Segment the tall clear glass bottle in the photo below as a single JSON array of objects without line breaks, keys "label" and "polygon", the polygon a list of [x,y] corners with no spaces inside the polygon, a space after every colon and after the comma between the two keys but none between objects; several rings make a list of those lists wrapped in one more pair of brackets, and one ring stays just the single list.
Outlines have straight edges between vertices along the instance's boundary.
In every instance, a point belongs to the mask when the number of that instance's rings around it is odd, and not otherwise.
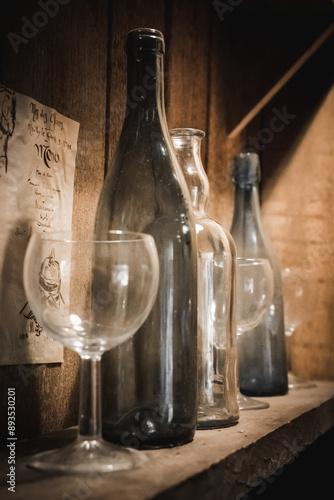
[{"label": "tall clear glass bottle", "polygon": [[170,130],[177,157],[185,177],[191,197],[195,217],[198,251],[198,398],[197,427],[201,429],[224,427],[238,423],[239,411],[237,400],[236,361],[236,328],[235,305],[236,255],[234,242],[229,233],[217,222],[206,214],[206,205],[209,195],[209,182],[202,163],[200,153],[201,141],[205,135],[201,130],[188,128]]},{"label": "tall clear glass bottle", "polygon": [[167,126],[164,103],[163,72],[164,39],[162,33],[154,29],[141,28],[128,32],[127,41],[128,75],[127,90],[128,98],[127,111],[117,149],[107,175],[100,199],[96,221],[96,233],[99,238],[103,237],[109,229],[127,229],[153,234],[158,251],[160,264],[160,282],[157,300],[147,320],[134,337],[132,343],[128,342],[106,354],[102,361],[103,393],[102,399],[103,423],[103,435],[107,439],[135,447],[158,447],[180,445],[193,439],[196,426],[197,392],[197,254],[195,227],[188,190],[181,170],[178,164]]},{"label": "tall clear glass bottle", "polygon": [[273,269],[274,279],[274,296],[268,311],[264,316],[259,325],[245,335],[240,336],[238,349],[239,357],[239,380],[241,392],[249,396],[260,396],[283,395],[288,391],[287,378],[287,369],[284,328],[284,317],[281,273],[278,261],[271,242],[262,222],[259,198],[260,166],[259,158],[256,153],[241,153],[234,158],[232,177],[235,186],[234,211],[231,233],[236,244],[238,257],[257,258],[266,258],[270,260]]}]

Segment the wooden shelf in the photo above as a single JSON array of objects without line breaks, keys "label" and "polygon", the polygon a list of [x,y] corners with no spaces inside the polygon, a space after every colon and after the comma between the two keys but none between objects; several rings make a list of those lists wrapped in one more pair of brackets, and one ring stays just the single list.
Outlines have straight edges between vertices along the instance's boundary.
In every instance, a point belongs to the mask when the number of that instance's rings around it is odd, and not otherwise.
[{"label": "wooden shelf", "polygon": [[[16,483],[15,499],[58,499],[89,498],[104,500],[112,498],[119,500],[166,500],[216,498],[233,499],[240,498],[297,456],[301,451],[334,426],[334,382],[316,382],[316,388],[293,390],[287,396],[268,398],[271,407],[264,410],[241,412],[240,422],[232,428],[206,431],[197,431],[193,442],[183,446],[170,449],[143,451],[148,458],[148,466],[134,471],[102,475],[94,474],[83,476],[49,476],[26,468],[27,457],[39,451],[61,445],[75,438],[76,428],[69,429],[17,444]],[[1,453],[1,482],[0,493],[2,499],[11,498],[5,483],[9,467],[7,463],[8,451],[4,449]]]}]

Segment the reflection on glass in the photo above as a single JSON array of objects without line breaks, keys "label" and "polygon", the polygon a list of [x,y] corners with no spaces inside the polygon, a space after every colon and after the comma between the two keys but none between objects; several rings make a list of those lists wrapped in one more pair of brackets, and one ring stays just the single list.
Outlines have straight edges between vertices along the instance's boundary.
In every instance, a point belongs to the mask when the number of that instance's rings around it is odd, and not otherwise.
[{"label": "reflection on glass", "polygon": [[[237,305],[236,309],[237,313],[237,325],[238,341],[243,340],[248,336],[254,335],[254,329],[262,320],[263,316],[267,311],[270,306],[273,295],[273,273],[269,259],[253,259],[237,258]],[[268,408],[269,404],[265,401],[251,398],[243,394],[239,391],[237,397],[239,408],[240,410],[263,409]]]},{"label": "reflection on glass", "polygon": [[205,135],[202,130],[187,128],[170,130],[170,132],[177,158],[186,180],[191,199],[196,225],[198,276],[198,393],[197,428],[206,429],[224,427],[236,424],[239,418],[239,409],[237,404],[236,357],[235,289],[236,271],[236,255],[234,242],[228,232],[217,222],[207,215],[206,209],[209,193],[209,183],[201,161],[200,150],[201,141]]},{"label": "reflection on glass", "polygon": [[[282,269],[284,307],[285,329],[285,333],[287,337],[291,337],[297,329],[307,322],[311,318],[312,314],[315,309],[316,299],[315,277],[312,271],[298,267],[292,267]],[[314,388],[316,384],[301,379],[293,374],[291,370],[291,361],[288,349],[288,367],[289,365],[288,377],[289,389]]]},{"label": "reflection on glass", "polygon": [[[197,428],[204,429],[229,426],[238,422],[240,408],[244,409],[248,400],[248,409],[253,402],[253,407],[268,407],[268,403],[255,401],[242,396],[238,390],[237,373],[237,322],[239,335],[247,331],[258,324],[272,299],[272,271],[269,261],[259,259],[239,260],[238,273],[235,244],[229,232],[220,224],[207,215],[206,208],[209,195],[209,182],[201,160],[200,150],[201,142],[205,135],[203,131],[191,128],[179,128],[170,131],[177,158],[184,174],[190,194],[195,217],[198,254],[198,355],[199,364]],[[238,276],[237,287],[240,307],[236,307],[236,280]]]},{"label": "reflection on glass", "polygon": [[254,397],[284,395],[288,392],[286,353],[284,327],[284,317],[281,274],[280,266],[271,241],[262,220],[259,189],[260,177],[260,161],[257,153],[239,153],[233,160],[232,178],[234,185],[234,210],[231,233],[236,245],[238,257],[257,258],[269,259],[273,270],[274,284],[274,291],[272,303],[252,333],[239,338],[239,378],[241,393]]},{"label": "reflection on glass", "polygon": [[158,256],[153,238],[145,234],[130,232],[110,231],[104,241],[98,241],[90,234],[58,233],[44,233],[33,235],[29,241],[24,264],[24,284],[27,297],[39,324],[46,328],[53,338],[79,354],[81,358],[81,381],[78,435],[76,441],[60,449],[41,453],[33,457],[29,465],[40,470],[67,473],[83,473],[116,471],[135,468],[144,462],[144,457],[138,451],[109,444],[102,439],[101,427],[100,374],[100,360],[104,352],[124,342],[132,336],[146,319],[155,301],[159,279],[159,269]]}]

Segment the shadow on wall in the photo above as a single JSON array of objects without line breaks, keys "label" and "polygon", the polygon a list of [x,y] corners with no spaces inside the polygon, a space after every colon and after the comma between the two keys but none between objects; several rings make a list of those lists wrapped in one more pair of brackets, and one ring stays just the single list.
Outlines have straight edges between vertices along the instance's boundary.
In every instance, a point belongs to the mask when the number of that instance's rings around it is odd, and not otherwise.
[{"label": "shadow on wall", "polygon": [[271,190],[279,179],[283,169],[287,168],[290,158],[297,148],[300,141],[309,127],[331,88],[334,80],[334,67],[332,63],[334,55],[334,40],[329,40],[305,65],[293,78],[275,97],[262,112],[260,118],[260,128],[256,138],[252,137],[250,150],[257,152],[261,159],[262,187],[261,194],[263,203],[270,195]]}]

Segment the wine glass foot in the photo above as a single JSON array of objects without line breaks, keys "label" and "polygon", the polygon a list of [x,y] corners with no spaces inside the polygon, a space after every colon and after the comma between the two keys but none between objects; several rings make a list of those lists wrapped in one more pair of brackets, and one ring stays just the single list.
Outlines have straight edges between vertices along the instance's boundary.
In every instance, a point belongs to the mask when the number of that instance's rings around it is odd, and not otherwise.
[{"label": "wine glass foot", "polygon": [[102,473],[124,470],[130,470],[142,466],[147,462],[147,458],[143,453],[133,449],[114,445],[103,441],[95,440],[78,440],[62,448],[39,453],[31,458],[27,465],[32,468],[47,472],[67,474],[77,474]]},{"label": "wine glass foot", "polygon": [[315,388],[316,386],[315,382],[310,382],[306,380],[301,379],[290,372],[288,374],[288,386],[289,390],[298,389],[302,389]]},{"label": "wine glass foot", "polygon": [[257,400],[244,395],[239,392],[238,391],[237,397],[238,407],[239,405],[239,410],[256,410],[269,408],[269,403],[262,401]]}]

